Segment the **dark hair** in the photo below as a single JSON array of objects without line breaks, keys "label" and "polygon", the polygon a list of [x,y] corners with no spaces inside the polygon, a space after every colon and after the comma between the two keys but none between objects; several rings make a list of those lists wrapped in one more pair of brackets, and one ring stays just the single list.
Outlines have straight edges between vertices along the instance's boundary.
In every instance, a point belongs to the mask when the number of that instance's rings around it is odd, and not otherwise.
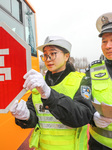
[{"label": "dark hair", "polygon": [[75,68],[73,63],[68,60],[66,64],[66,67],[68,67],[73,71],[75,71]]},{"label": "dark hair", "polygon": [[[75,69],[74,65],[70,60],[70,56],[68,60],[67,59],[66,67],[71,67],[69,68],[73,71],[75,71]],[[56,45],[54,45],[54,46],[62,51],[63,51],[64,55],[65,54],[70,52],[66,49]]]}]

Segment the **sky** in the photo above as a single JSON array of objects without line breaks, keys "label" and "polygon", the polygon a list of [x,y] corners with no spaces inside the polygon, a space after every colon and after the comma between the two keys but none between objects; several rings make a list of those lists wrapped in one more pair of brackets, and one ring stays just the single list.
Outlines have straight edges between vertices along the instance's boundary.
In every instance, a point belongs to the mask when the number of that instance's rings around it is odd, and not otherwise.
[{"label": "sky", "polygon": [[37,23],[37,27],[38,45],[43,45],[44,41],[47,36],[59,36],[63,37],[67,40],[72,44],[71,57],[78,58],[86,57],[89,62],[99,59],[100,55],[102,54],[101,45],[101,38],[98,37],[99,32],[97,31],[96,26],[96,21],[98,17],[105,13],[112,12],[112,0],[60,0],[28,0],[31,4],[36,12]]}]

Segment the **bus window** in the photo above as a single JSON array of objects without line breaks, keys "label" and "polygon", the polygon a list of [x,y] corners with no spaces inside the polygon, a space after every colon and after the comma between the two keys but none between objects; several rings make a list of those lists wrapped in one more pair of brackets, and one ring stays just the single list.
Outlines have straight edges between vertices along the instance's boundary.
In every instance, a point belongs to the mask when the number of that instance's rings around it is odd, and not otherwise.
[{"label": "bus window", "polygon": [[24,26],[21,24],[16,20],[11,17],[11,16],[1,9],[0,10],[0,22],[4,22],[15,32],[24,40],[25,39],[24,36]]},{"label": "bus window", "polygon": [[18,20],[22,22],[22,3],[18,0],[12,0],[12,15]]},{"label": "bus window", "polygon": [[11,12],[11,5],[10,0],[0,0],[1,2],[0,1],[1,5],[2,6],[7,10],[10,12]]}]

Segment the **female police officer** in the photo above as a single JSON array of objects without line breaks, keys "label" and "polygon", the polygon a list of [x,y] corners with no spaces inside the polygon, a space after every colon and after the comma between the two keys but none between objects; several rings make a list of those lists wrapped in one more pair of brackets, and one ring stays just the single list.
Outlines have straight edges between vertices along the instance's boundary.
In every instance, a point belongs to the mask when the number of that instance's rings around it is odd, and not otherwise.
[{"label": "female police officer", "polygon": [[[70,107],[69,102],[69,98],[72,100],[79,87],[81,81],[84,76],[84,74],[75,71],[73,65],[70,65],[69,61],[69,57],[71,48],[71,44],[66,40],[62,38],[54,36],[48,36],[45,41],[44,45],[37,48],[45,53],[41,57],[45,64],[48,70],[44,80],[42,75],[38,72],[34,70],[30,70],[29,72],[24,75],[25,82],[23,86],[27,90],[32,90],[32,94],[27,102],[21,100],[19,104],[17,100],[10,110],[12,114],[16,119],[16,123],[23,128],[31,128],[36,127],[31,137],[30,142],[30,147],[34,147],[38,149],[45,150],[87,150],[87,126],[82,126],[86,124],[91,120],[94,110],[90,101],[87,101],[83,98],[73,103],[74,109],[70,112],[71,116],[70,117],[74,114],[78,117],[72,120],[76,123],[76,127],[82,127],[80,128],[71,128],[63,124],[49,112],[48,108],[49,109],[54,107],[54,112],[57,111],[57,108],[53,106],[56,102],[60,104],[60,100],[65,100],[66,102],[63,107],[63,108],[67,106]],[[47,105],[43,106],[42,101],[49,102],[50,100],[55,101],[48,107]],[[62,118],[59,120],[63,120],[63,116],[67,114],[60,111],[57,112]],[[67,97],[67,102],[64,98],[65,94]]]}]

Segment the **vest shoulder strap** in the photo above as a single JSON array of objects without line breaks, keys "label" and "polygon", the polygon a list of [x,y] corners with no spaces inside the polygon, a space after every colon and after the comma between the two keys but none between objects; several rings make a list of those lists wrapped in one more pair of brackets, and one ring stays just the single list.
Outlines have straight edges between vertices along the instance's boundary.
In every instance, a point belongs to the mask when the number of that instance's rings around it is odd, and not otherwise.
[{"label": "vest shoulder strap", "polygon": [[91,79],[96,80],[104,80],[109,78],[109,75],[107,71],[106,66],[104,61],[100,61],[102,62],[99,62],[95,64],[94,64],[90,67],[90,71]]}]

